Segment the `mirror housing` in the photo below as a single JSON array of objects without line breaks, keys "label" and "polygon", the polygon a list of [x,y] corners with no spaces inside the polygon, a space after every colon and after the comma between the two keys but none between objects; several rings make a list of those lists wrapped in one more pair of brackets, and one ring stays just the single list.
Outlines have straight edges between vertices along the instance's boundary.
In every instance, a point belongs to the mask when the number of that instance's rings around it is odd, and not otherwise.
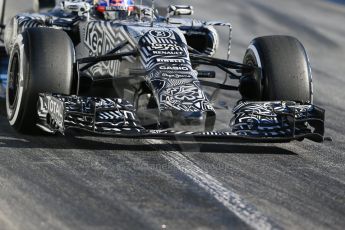
[{"label": "mirror housing", "polygon": [[154,11],[150,8],[144,8],[142,9],[141,10],[141,14],[145,17],[149,18],[153,17],[154,13]]},{"label": "mirror housing", "polygon": [[83,16],[88,15],[90,10],[91,10],[91,6],[89,3],[85,2],[76,2],[62,1],[61,4],[61,8],[65,10],[67,12],[76,13],[80,16]]},{"label": "mirror housing", "polygon": [[194,12],[193,7],[194,6],[186,5],[170,5],[167,10],[168,12],[168,16],[172,16],[189,15],[193,15]]}]

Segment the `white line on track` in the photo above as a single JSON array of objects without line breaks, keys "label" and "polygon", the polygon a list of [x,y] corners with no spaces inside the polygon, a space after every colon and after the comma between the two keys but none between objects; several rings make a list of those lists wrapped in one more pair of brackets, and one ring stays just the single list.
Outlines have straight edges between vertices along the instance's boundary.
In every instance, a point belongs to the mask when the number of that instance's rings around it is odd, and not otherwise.
[{"label": "white line on track", "polygon": [[[270,229],[281,229],[278,225],[274,224],[270,219],[258,211],[254,206],[250,204],[239,196],[239,195],[225,187],[221,183],[206,172],[196,165],[185,156],[181,153],[176,151],[164,151],[163,157],[170,163],[196,183],[199,186],[205,190],[230,211],[234,214],[253,229],[263,230]],[[166,143],[159,140],[148,140],[152,145]]]}]

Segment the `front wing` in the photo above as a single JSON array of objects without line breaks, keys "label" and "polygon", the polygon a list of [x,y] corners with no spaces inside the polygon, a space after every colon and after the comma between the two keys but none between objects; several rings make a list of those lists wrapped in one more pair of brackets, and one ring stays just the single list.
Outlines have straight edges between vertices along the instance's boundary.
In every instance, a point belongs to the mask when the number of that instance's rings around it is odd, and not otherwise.
[{"label": "front wing", "polygon": [[287,142],[295,140],[302,140],[306,138],[316,142],[320,142],[324,141],[324,127],[325,111],[319,107],[309,104],[301,104],[294,102],[240,102],[233,110],[234,115],[229,124],[229,128],[225,131],[199,132],[164,130],[153,130],[142,127],[136,115],[134,107],[128,102],[122,99],[69,96],[54,94],[40,94],[39,100],[38,111],[39,120],[37,126],[46,131],[51,133],[55,133],[59,132],[63,134],[69,129],[79,129],[91,132],[97,134],[109,135],[122,138],[138,138],[172,140],[179,139],[202,141],[249,142]]}]

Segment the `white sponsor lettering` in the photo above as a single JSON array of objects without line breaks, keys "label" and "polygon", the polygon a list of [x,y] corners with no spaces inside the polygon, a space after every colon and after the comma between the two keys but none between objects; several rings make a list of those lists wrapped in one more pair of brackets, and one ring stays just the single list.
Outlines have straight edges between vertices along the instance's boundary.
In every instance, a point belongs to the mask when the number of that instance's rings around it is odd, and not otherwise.
[{"label": "white sponsor lettering", "polygon": [[193,76],[191,75],[179,74],[175,73],[177,74],[162,73],[162,77],[169,78],[193,78]]},{"label": "white sponsor lettering", "polygon": [[179,56],[184,54],[183,52],[175,51],[159,51],[155,50],[154,49],[153,54],[160,55],[179,55]]},{"label": "white sponsor lettering", "polygon": [[189,71],[189,68],[184,66],[160,66],[159,69],[162,70],[176,70],[185,71]]},{"label": "white sponsor lettering", "polygon": [[170,31],[153,30],[152,30],[148,32],[150,33],[149,34],[153,36],[153,37],[160,38],[168,38],[172,37],[172,32]]},{"label": "white sponsor lettering", "polygon": [[70,5],[66,7],[68,8],[67,9],[74,11],[79,9],[79,6],[77,5]]},{"label": "white sponsor lettering", "polygon": [[158,57],[157,62],[164,63],[185,63],[186,61],[182,59],[165,59],[159,58]]},{"label": "white sponsor lettering", "polygon": [[53,100],[49,98],[48,99],[48,109],[49,113],[53,119],[57,122],[58,125],[61,125],[63,122],[63,107],[62,102],[58,102]]},{"label": "white sponsor lettering", "polygon": [[163,44],[156,43],[152,44],[152,49],[154,49],[166,51],[183,51],[183,48],[181,46],[174,44]]}]

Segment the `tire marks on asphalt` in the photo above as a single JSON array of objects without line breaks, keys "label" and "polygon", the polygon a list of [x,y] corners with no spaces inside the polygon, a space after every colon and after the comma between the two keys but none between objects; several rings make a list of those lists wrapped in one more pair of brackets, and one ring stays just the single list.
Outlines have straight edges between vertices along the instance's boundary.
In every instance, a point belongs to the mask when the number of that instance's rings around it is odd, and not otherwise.
[{"label": "tire marks on asphalt", "polygon": [[[217,180],[199,167],[181,153],[176,151],[165,151],[161,154],[166,160],[208,193],[215,199],[225,207],[253,229],[263,230],[276,229],[283,229],[267,217],[257,210],[257,208],[249,203],[236,193],[225,187]],[[155,145],[165,143],[159,140],[148,140],[148,142],[154,146]]]}]

